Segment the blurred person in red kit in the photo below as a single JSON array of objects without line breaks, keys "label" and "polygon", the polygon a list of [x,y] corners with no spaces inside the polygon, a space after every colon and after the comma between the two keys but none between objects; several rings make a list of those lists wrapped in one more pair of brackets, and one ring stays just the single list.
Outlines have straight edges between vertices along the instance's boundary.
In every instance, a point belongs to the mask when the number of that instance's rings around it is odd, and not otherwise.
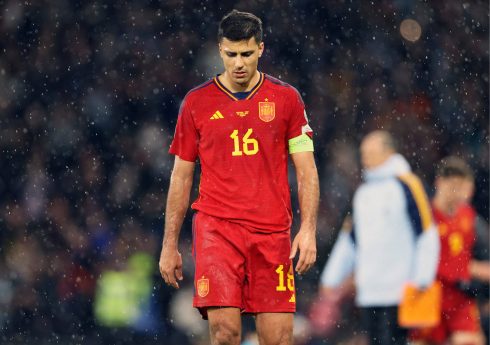
[{"label": "blurred person in red kit", "polygon": [[472,256],[469,269],[470,273],[470,280],[462,283],[460,287],[470,295],[476,297],[480,315],[480,323],[485,335],[486,339],[489,339],[490,300],[489,301],[490,289],[490,232],[489,225],[481,215],[477,214],[471,203],[474,195],[475,187],[475,182],[473,176],[468,176],[459,189],[462,200],[461,208],[469,208],[476,214],[474,222],[475,236],[475,243],[473,247]]},{"label": "blurred person in red kit", "polygon": [[439,162],[436,173],[435,188],[435,194],[432,203],[434,218],[438,226],[441,248],[437,277],[442,286],[442,298],[441,321],[436,327],[414,331],[411,337],[419,344],[445,344],[447,340],[453,345],[484,345],[484,338],[480,325],[480,318],[473,287],[471,281],[475,274],[475,268],[479,264],[473,260],[473,253],[476,242],[476,211],[467,203],[472,193],[467,182],[473,181],[473,173],[465,161],[457,157],[451,156],[443,159]]}]

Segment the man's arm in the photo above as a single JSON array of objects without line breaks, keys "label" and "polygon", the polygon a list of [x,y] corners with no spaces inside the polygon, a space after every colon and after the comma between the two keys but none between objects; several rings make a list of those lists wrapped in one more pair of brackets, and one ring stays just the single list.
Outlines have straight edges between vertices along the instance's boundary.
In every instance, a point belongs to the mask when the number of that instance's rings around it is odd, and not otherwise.
[{"label": "man's arm", "polygon": [[436,276],[439,261],[440,243],[439,236],[437,228],[433,222],[431,206],[422,183],[418,177],[411,173],[404,175],[398,176],[401,185],[406,198],[406,209],[408,218],[411,222],[415,237],[415,251],[413,257],[413,268],[410,282],[418,288],[426,288],[432,283]]},{"label": "man's arm", "polygon": [[173,170],[171,176],[167,200],[165,219],[165,227],[161,254],[159,264],[161,274],[166,283],[178,289],[179,287],[177,280],[182,280],[182,259],[178,249],[178,243],[181,227],[188,207],[193,178],[195,163],[183,160],[176,155]]},{"label": "man's arm", "polygon": [[473,258],[470,263],[470,267],[469,267],[471,278],[488,284],[490,281],[490,272],[489,249],[489,245],[490,241],[489,236],[489,225],[481,216],[477,215],[475,222],[476,238],[475,244],[473,250]]},{"label": "man's arm", "polygon": [[481,282],[488,283],[486,284],[490,283],[490,263],[487,261],[470,260],[469,269],[471,278]]},{"label": "man's arm", "polygon": [[411,282],[418,288],[426,288],[432,283],[436,276],[439,261],[440,245],[439,235],[435,225],[431,225],[430,228],[426,229],[417,237],[414,258],[414,268]]},{"label": "man's arm", "polygon": [[355,266],[356,248],[353,231],[354,231],[352,221],[349,215],[344,220],[342,227],[335,242],[324,268],[320,276],[320,282],[321,290],[325,292],[337,289],[343,284],[345,283],[347,277],[351,276]]},{"label": "man's arm", "polygon": [[314,158],[313,152],[298,152],[291,155],[296,171],[298,186],[298,192],[301,217],[301,224],[300,229],[293,241],[292,245],[290,258],[292,259],[296,256],[296,252],[300,250],[300,255],[297,263],[295,269],[299,274],[303,274],[311,268],[316,260],[316,231],[317,217],[319,198],[319,184],[318,175]]}]

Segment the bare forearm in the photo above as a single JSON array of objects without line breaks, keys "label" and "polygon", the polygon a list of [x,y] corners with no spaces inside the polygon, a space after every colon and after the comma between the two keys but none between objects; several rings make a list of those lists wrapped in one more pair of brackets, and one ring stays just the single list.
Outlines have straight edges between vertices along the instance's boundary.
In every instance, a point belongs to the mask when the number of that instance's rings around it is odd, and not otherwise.
[{"label": "bare forearm", "polygon": [[490,263],[487,261],[480,261],[472,260],[470,263],[470,273],[471,277],[477,280],[484,282],[490,282]]},{"label": "bare forearm", "polygon": [[298,194],[301,216],[301,224],[306,225],[316,231],[316,227],[319,199],[319,184],[318,175],[315,166],[312,167],[309,167],[303,171],[298,172],[297,176],[298,180]]},{"label": "bare forearm", "polygon": [[192,184],[192,180],[184,179],[176,176],[172,176],[168,193],[165,217],[165,228],[163,240],[163,246],[177,246],[180,232],[183,221],[188,208],[191,188]]},{"label": "bare forearm", "polygon": [[316,260],[316,225],[319,197],[319,187],[318,176],[314,159],[312,152],[298,152],[291,155],[296,169],[298,185],[298,192],[301,215],[301,226],[292,243],[290,258],[293,259],[299,249],[300,255],[297,263],[295,269],[297,273],[302,274],[306,272],[312,267]]}]

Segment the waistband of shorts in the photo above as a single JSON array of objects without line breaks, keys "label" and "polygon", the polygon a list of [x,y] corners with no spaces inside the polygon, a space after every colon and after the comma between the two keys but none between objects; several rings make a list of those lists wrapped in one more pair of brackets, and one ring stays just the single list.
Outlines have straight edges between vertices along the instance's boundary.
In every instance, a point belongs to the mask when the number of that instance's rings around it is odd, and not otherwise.
[{"label": "waistband of shorts", "polygon": [[217,221],[222,221],[238,225],[253,233],[259,233],[268,234],[290,232],[290,227],[283,229],[278,229],[280,230],[275,229],[259,228],[252,225],[248,224],[248,222],[239,220],[240,219],[234,219],[222,218],[217,216],[211,215],[205,212],[199,210],[195,210],[195,212],[194,216],[201,214],[207,217],[213,218],[219,220]]}]

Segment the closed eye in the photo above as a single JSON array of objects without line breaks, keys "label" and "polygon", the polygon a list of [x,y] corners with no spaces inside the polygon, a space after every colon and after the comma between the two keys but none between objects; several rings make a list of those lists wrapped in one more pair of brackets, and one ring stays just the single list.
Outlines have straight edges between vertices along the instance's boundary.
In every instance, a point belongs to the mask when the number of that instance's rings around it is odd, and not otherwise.
[{"label": "closed eye", "polygon": [[[255,52],[253,51],[248,51],[240,53],[241,56],[244,57],[249,57]],[[235,57],[239,54],[235,52],[228,52],[230,51],[226,52],[226,55],[229,57]]]}]

